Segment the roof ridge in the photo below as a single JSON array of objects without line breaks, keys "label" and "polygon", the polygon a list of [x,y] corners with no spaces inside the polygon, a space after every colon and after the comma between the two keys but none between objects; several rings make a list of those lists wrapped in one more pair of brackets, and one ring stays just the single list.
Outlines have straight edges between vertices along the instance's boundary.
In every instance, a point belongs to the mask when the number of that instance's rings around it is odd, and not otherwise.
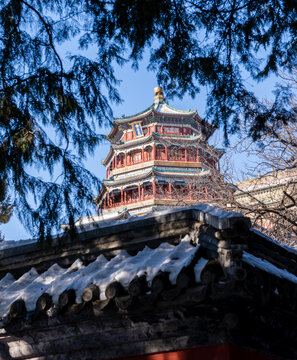
[{"label": "roof ridge", "polygon": [[148,111],[149,110],[153,109],[154,104],[151,105],[145,109],[135,114],[128,116],[124,116],[121,118],[114,118],[114,122],[115,121],[127,120],[140,115]]},{"label": "roof ridge", "polygon": [[183,110],[177,109],[167,103],[165,102],[167,101],[163,101],[159,103],[164,103],[167,107],[175,111],[183,113],[185,112],[190,113],[194,113],[198,111],[196,110]]}]

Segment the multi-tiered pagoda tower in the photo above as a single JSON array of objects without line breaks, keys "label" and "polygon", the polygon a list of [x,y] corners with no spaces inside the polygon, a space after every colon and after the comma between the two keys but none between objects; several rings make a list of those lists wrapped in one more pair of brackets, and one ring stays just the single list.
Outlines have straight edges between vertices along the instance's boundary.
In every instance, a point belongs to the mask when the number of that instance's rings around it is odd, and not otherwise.
[{"label": "multi-tiered pagoda tower", "polygon": [[106,169],[106,178],[103,182],[102,189],[96,200],[98,208],[98,214],[103,214],[103,218],[115,217],[128,211],[132,215],[141,215],[155,210],[207,201],[212,171],[217,167],[218,161],[222,153],[207,144],[207,140],[213,133],[215,128],[200,118],[196,111],[184,111],[175,109],[166,104],[161,87],[155,87],[154,103],[144,111],[129,117],[116,118],[112,128],[107,138],[111,145],[109,153],[103,162]]}]

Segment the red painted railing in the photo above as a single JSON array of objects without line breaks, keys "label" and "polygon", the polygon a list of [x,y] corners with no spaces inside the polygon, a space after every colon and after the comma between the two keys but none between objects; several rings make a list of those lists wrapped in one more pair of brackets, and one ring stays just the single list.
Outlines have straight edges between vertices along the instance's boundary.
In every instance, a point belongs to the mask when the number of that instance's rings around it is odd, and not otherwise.
[{"label": "red painted railing", "polygon": [[151,196],[145,196],[143,199],[141,196],[140,200],[137,196],[137,198],[126,199],[126,202],[112,202],[112,200],[111,200],[109,205],[108,208],[112,208],[121,206],[129,204],[137,203],[139,202],[153,199],[154,198],[151,194]]},{"label": "red painted railing", "polygon": [[192,196],[186,193],[181,198],[181,199],[177,198],[173,195],[167,194],[166,193],[160,194],[156,193],[154,197],[152,194],[144,195],[144,197],[141,196],[140,198],[137,196],[130,198],[126,198],[126,202],[122,201],[123,202],[113,202],[111,198],[108,208],[113,208],[126,205],[133,204],[140,202],[154,199],[161,200],[177,200],[192,201],[190,200],[197,201],[204,201],[207,199],[205,198],[199,198],[193,194]]},{"label": "red painted railing", "polygon": [[[188,156],[186,161],[185,156],[176,156],[174,157],[168,156],[167,160],[165,154],[156,154],[156,156],[155,160],[170,161],[190,162],[192,163],[199,162],[199,158],[189,157]],[[144,160],[134,161],[130,161],[127,165],[120,163],[118,163],[116,168],[119,169],[128,166],[136,165],[136,164],[148,162],[154,160],[151,158],[147,159],[146,157]],[[206,162],[211,164],[213,162],[210,160],[206,160],[208,161]]]}]

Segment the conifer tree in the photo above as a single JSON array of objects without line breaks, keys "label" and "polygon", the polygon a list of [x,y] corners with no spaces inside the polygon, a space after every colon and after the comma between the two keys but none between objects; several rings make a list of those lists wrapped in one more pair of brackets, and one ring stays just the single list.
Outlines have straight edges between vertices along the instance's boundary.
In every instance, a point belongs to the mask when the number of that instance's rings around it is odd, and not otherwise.
[{"label": "conifer tree", "polygon": [[[145,51],[150,50],[149,69],[155,71],[159,82],[165,88],[166,96],[182,96],[187,92],[194,97],[204,85],[208,90],[208,120],[224,127],[226,142],[229,134],[239,130],[242,123],[250,125],[250,134],[256,139],[265,127],[266,119],[261,111],[257,117],[258,100],[247,87],[244,78],[260,80],[283,68],[295,66],[297,45],[297,17],[295,0],[236,0],[232,1],[210,0],[116,0],[105,1],[83,0],[2,0],[0,7],[0,177],[6,179],[17,214],[29,230],[44,236],[64,221],[70,222],[90,208],[91,200],[100,189],[100,181],[82,166],[82,159],[96,148],[103,138],[98,132],[98,127],[110,124],[112,113],[109,101],[120,102],[113,63],[124,64],[128,59],[136,69]],[[82,49],[96,48],[96,57],[91,57]],[[286,121],[286,114],[281,111],[278,121]],[[68,48],[69,56],[62,55],[63,46]],[[75,43],[80,44],[81,50],[77,51]],[[44,173],[48,173],[50,177],[40,178]]]},{"label": "conifer tree", "polygon": [[[0,179],[0,224],[4,224],[8,222],[12,214],[13,208],[14,207],[12,203],[10,198],[7,193],[7,185],[5,181],[5,179]],[[0,241],[1,241],[5,240],[0,231]]]}]

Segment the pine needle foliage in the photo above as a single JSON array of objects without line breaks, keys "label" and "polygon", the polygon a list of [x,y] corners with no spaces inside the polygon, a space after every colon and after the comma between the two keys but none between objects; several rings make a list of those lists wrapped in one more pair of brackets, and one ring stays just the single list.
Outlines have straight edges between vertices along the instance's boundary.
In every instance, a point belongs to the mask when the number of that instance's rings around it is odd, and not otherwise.
[{"label": "pine needle foliage", "polygon": [[82,158],[93,151],[104,138],[96,132],[98,126],[109,125],[112,113],[107,98],[119,102],[119,96],[114,87],[116,83],[110,61],[102,61],[104,50],[93,60],[80,54],[72,55],[71,59],[62,58],[58,48],[62,43],[71,39],[77,34],[80,24],[77,20],[80,7],[69,1],[27,1],[3,1],[0,10],[0,167],[1,177],[5,177],[12,193],[16,213],[29,231],[43,239],[64,222],[73,224],[75,218],[87,211],[94,211],[91,206],[93,197],[97,194],[100,188],[100,181],[82,166]]},{"label": "pine needle foliage", "polygon": [[[245,79],[259,81],[280,70],[296,66],[297,34],[296,0],[117,0],[102,1],[88,0],[2,0],[0,7],[0,162],[1,178],[5,176],[12,192],[17,214],[30,229],[44,236],[64,221],[71,221],[90,206],[90,201],[99,189],[100,183],[92,174],[84,169],[81,160],[101,142],[103,137],[97,134],[96,127],[110,124],[111,114],[110,101],[120,102],[113,63],[124,64],[128,59],[136,69],[146,50],[150,51],[149,69],[156,72],[159,84],[165,88],[167,97],[182,97],[186,92],[194,97],[204,85],[208,90],[207,106],[209,118],[215,125],[223,126],[227,143],[229,134],[239,131],[242,124],[249,126],[250,135],[257,139],[264,130],[269,115],[248,88]],[[47,181],[32,174],[33,167],[53,175],[53,180]],[[82,51],[91,47],[96,48],[96,57],[92,58]],[[67,44],[70,56],[63,56],[61,48]],[[286,122],[286,112],[280,111],[279,121]],[[79,42],[80,50],[76,50],[75,42]],[[56,178],[57,168],[60,175]]]},{"label": "pine needle foliage", "polygon": [[181,97],[187,92],[194,97],[204,85],[208,90],[207,106],[207,117],[215,124],[224,128],[226,143],[230,134],[239,131],[242,124],[250,127],[250,133],[256,140],[265,126],[265,120],[261,115],[257,120],[257,125],[254,129],[255,112],[261,105],[250,89],[249,82],[262,80],[281,69],[292,69],[296,65],[297,43],[297,8],[295,0],[195,0],[117,0],[113,1],[87,1],[87,8],[90,15],[94,20],[88,32],[88,39],[96,37],[94,41],[99,44],[110,43],[121,48],[125,45],[136,68],[142,58],[144,49],[150,48],[149,69],[157,72],[158,82],[166,89],[166,98],[176,96]]},{"label": "pine needle foliage", "polygon": [[[14,205],[13,205],[9,196],[7,193],[7,184],[4,179],[0,179],[0,224],[4,224],[8,222],[11,217],[13,211]],[[0,231],[0,241],[4,241],[4,238]]]}]

